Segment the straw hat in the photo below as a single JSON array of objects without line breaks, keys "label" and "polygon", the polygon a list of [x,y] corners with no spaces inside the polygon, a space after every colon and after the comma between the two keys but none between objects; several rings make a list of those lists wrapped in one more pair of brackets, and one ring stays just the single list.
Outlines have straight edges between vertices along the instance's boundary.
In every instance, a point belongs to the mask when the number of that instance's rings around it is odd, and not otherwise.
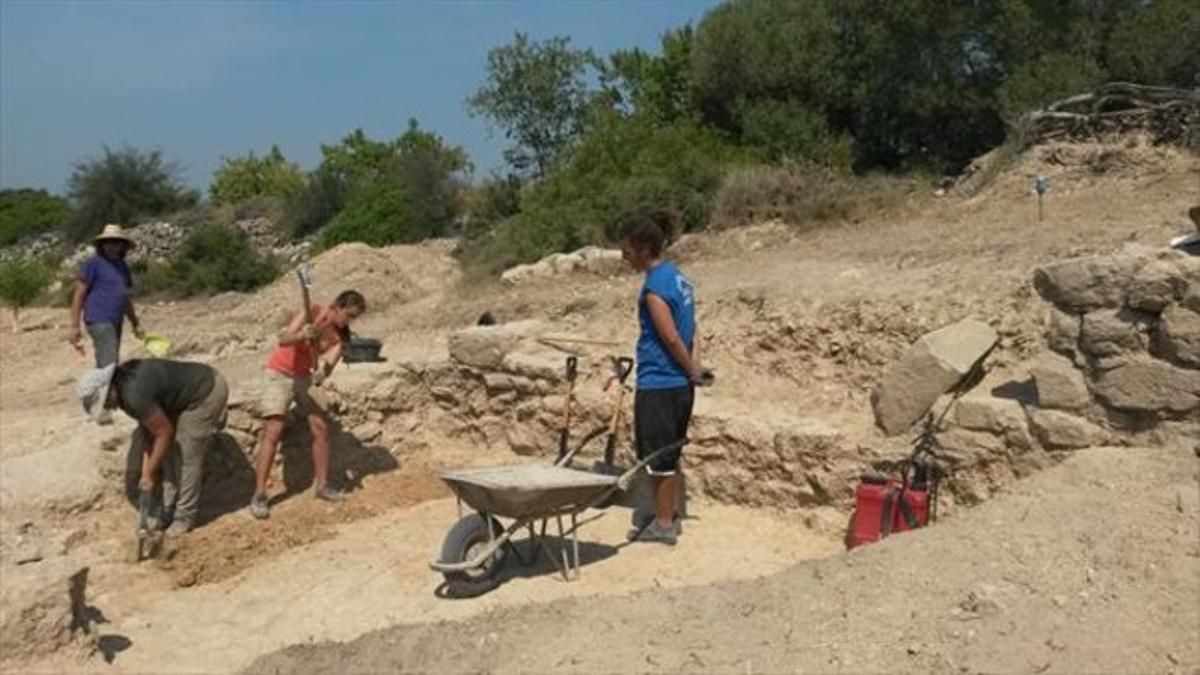
[{"label": "straw hat", "polygon": [[125,243],[131,248],[135,247],[136,243],[126,235],[122,227],[116,224],[106,224],[101,233],[93,240],[97,245],[104,241],[120,241]]}]

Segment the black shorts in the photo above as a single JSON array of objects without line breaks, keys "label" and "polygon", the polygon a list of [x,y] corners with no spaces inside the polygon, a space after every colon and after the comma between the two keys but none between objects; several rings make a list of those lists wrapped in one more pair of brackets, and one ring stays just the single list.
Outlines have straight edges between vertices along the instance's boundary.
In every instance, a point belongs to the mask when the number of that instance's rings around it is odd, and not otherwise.
[{"label": "black shorts", "polygon": [[[634,425],[636,454],[640,460],[661,448],[686,438],[694,401],[694,389],[690,386],[680,388],[659,390],[638,390],[635,395],[634,408]],[[676,473],[682,452],[682,446],[661,455],[646,467],[651,475],[669,476]]]}]

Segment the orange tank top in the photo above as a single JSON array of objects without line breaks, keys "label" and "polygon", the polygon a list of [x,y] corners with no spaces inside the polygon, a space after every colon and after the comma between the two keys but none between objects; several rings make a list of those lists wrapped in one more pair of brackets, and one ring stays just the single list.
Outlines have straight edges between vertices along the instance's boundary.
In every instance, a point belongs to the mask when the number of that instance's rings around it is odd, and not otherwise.
[{"label": "orange tank top", "polygon": [[[277,346],[268,361],[267,368],[276,372],[295,377],[309,377],[315,364],[315,358],[310,342],[306,340],[297,343]],[[331,308],[315,306],[313,309],[315,314],[314,325],[318,332],[318,349],[322,353],[344,339],[332,323]]]}]

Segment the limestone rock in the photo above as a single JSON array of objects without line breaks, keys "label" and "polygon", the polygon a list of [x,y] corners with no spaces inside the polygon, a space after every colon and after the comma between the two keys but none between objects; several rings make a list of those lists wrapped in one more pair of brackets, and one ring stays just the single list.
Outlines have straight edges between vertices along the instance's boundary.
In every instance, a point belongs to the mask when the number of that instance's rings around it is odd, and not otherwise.
[{"label": "limestone rock", "polygon": [[1148,262],[1137,271],[1130,280],[1126,293],[1126,303],[1129,307],[1155,313],[1160,312],[1170,304],[1182,298],[1187,288],[1187,283],[1178,267],[1162,260],[1153,260]]},{"label": "limestone rock", "polygon": [[1144,351],[1148,345],[1148,339],[1146,334],[1153,322],[1153,316],[1138,311],[1123,308],[1094,311],[1084,316],[1081,329],[1080,346],[1081,350],[1094,357],[1100,358],[1118,356],[1131,352]]},{"label": "limestone rock", "polygon": [[1046,333],[1047,342],[1050,349],[1058,353],[1068,356],[1074,356],[1078,346],[1081,330],[1081,322],[1079,317],[1051,308]]},{"label": "limestone rock", "polygon": [[1062,310],[1074,314],[1081,314],[1101,308],[1114,308],[1120,306],[1124,298],[1125,289],[1137,264],[1137,259],[1126,255],[1076,258],[1038,268],[1034,274],[1034,285],[1039,295]]},{"label": "limestone rock", "polygon": [[48,561],[5,569],[2,595],[4,612],[0,612],[0,653],[7,659],[46,656],[72,646],[83,654],[95,647],[85,600],[88,568],[69,558],[63,557]]},{"label": "limestone rock", "polygon": [[1200,406],[1200,371],[1182,369],[1159,360],[1144,357],[1120,361],[1097,375],[1093,389],[1097,397],[1106,405],[1121,411],[1158,413],[1195,414]]},{"label": "limestone rock", "polygon": [[1195,312],[1200,312],[1200,282],[1191,282],[1181,302],[1182,306]]},{"label": "limestone rock", "polygon": [[1081,410],[1089,404],[1091,397],[1083,373],[1075,367],[1071,361],[1051,353],[1044,353],[1032,362],[1030,370],[1037,389],[1039,407],[1049,409],[1072,410]]},{"label": "limestone rock", "polygon": [[1031,413],[1031,424],[1038,439],[1046,449],[1080,449],[1104,443],[1108,435],[1100,428],[1085,419],[1063,411],[1037,409]]},{"label": "limestone rock", "polygon": [[1155,329],[1153,346],[1155,355],[1187,368],[1200,368],[1200,313],[1179,305],[1171,305],[1162,313],[1160,321]]},{"label": "limestone rock", "polygon": [[987,353],[997,342],[998,338],[994,330],[982,322],[968,319],[925,335],[906,351],[899,361],[892,366],[873,390],[871,400],[877,424],[888,434],[901,433],[922,417],[940,396],[960,381],[970,370],[973,364]]},{"label": "limestone rock", "polygon": [[1006,399],[983,395],[968,395],[958,400],[950,416],[955,425],[971,431],[985,432],[1002,437],[1007,445],[1022,450],[1030,450],[1033,446],[1024,410],[1020,402],[1010,399]]},{"label": "limestone rock", "polygon": [[505,358],[518,344],[524,338],[533,334],[539,324],[534,321],[522,321],[492,326],[474,326],[454,332],[449,338],[448,345],[451,358],[459,363],[484,370],[498,370]]}]

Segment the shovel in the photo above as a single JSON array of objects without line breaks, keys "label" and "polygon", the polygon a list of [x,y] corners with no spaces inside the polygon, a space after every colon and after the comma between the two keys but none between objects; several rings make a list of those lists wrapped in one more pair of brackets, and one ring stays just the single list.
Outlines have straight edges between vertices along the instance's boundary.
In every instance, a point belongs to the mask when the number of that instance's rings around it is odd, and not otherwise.
[{"label": "shovel", "polygon": [[560,461],[567,455],[572,413],[573,392],[577,376],[577,357],[569,355],[566,359],[566,368],[567,390],[564,405],[563,425],[560,434],[558,460]]},{"label": "shovel", "polygon": [[145,560],[157,557],[162,550],[163,531],[157,527],[152,527],[150,513],[152,506],[153,498],[152,494],[142,493],[139,497],[139,515],[137,531],[136,530],[137,540],[136,562],[141,562]]}]

